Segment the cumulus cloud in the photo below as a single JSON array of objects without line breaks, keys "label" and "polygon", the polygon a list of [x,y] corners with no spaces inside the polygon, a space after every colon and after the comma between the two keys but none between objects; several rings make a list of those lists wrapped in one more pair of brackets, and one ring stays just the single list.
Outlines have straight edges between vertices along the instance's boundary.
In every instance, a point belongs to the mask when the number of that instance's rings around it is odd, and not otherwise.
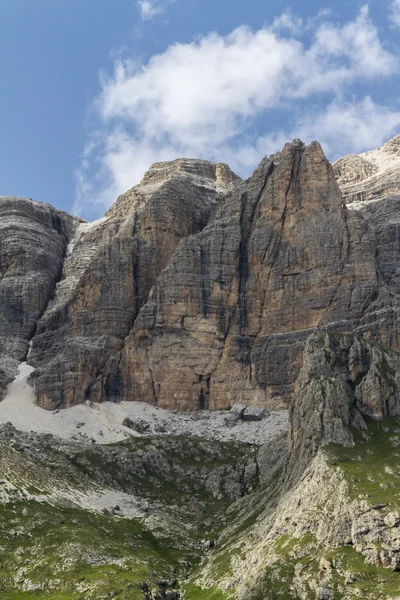
[{"label": "cumulus cloud", "polygon": [[390,17],[391,21],[397,26],[400,27],[400,0],[392,0],[390,7]]},{"label": "cumulus cloud", "polygon": [[317,139],[323,146],[326,153],[334,160],[348,153],[359,153],[379,146],[400,131],[400,112],[375,102],[368,96],[362,99],[346,102],[335,100],[322,110],[309,111],[299,119],[295,126],[288,130],[276,132],[272,135],[263,136],[258,139],[253,151],[260,154],[272,152],[274,148],[282,146],[288,140],[299,138],[308,143]]},{"label": "cumulus cloud", "polygon": [[[361,140],[371,139],[372,147],[376,142],[375,132],[388,131],[398,116],[366,99],[360,103],[346,104],[338,100],[345,90],[357,80],[370,81],[390,76],[397,71],[397,60],[381,44],[377,31],[364,5],[354,21],[339,25],[327,21],[324,14],[306,24],[290,13],[286,13],[271,25],[255,31],[243,25],[226,36],[212,33],[188,44],[173,44],[162,54],[152,57],[147,64],[138,65],[134,60],[116,62],[113,76],[102,79],[102,90],[96,104],[102,127],[91,140],[78,175],[78,192],[75,210],[90,216],[101,213],[120,193],[138,182],[146,169],[152,162],[187,156],[227,161],[242,174],[247,175],[264,154],[277,150],[294,130],[299,131],[295,137],[326,139],[326,147],[334,153],[339,143],[338,136],[342,127],[352,128],[354,139]],[[257,120],[285,108],[289,118],[297,105],[312,102],[314,98],[324,99],[329,108],[315,116],[302,116],[296,128],[258,136],[251,133]],[[345,130],[341,146],[346,151],[357,150],[357,144]],[[301,34],[312,27],[312,34],[302,38]],[[94,164],[96,168],[95,178],[89,178]]]}]

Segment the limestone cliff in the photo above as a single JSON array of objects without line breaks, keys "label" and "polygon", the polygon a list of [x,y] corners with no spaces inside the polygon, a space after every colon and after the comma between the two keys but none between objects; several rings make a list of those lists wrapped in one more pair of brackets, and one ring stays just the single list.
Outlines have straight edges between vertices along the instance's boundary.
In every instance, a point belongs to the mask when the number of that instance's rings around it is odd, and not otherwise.
[{"label": "limestone cliff", "polygon": [[28,353],[29,343],[35,332],[38,321],[44,312],[53,294],[56,283],[61,279],[64,257],[75,226],[79,222],[72,217],[48,205],[16,197],[0,197],[0,399],[4,396],[6,386],[15,376],[18,364],[25,360]]},{"label": "limestone cliff", "polygon": [[[168,408],[188,410],[224,408],[238,401],[274,408],[287,406],[293,397],[294,386],[302,366],[303,349],[308,336],[318,329],[359,335],[365,339],[378,340],[390,349],[399,349],[399,229],[397,188],[387,184],[388,178],[397,182],[398,136],[379,149],[358,157],[346,157],[331,167],[317,142],[305,147],[298,139],[262,162],[250,179],[242,182],[226,165],[186,159],[153,165],[140,184],[121,196],[103,219],[90,224],[30,200],[1,199],[4,257],[1,268],[8,273],[0,284],[12,302],[2,301],[4,335],[1,347],[2,391],[32,343],[27,362],[35,368],[33,376],[38,404],[44,408],[67,407],[89,400],[140,400]],[[371,177],[380,190],[378,195],[354,202],[360,184],[372,189]],[[35,239],[33,253],[24,251],[24,226]],[[45,281],[34,294],[26,290],[35,277]],[[22,292],[29,300],[25,311],[17,307]],[[15,277],[10,265],[25,263]],[[23,343],[15,351],[15,338]],[[15,212],[11,222],[6,211]],[[38,265],[32,259],[38,251]],[[27,293],[17,290],[23,284]]]},{"label": "limestone cliff", "polygon": [[302,348],[307,337],[315,328],[332,326],[338,329],[351,330],[358,327],[367,309],[378,293],[378,283],[373,237],[360,213],[346,209],[331,166],[317,142],[308,146],[297,141],[286,145],[283,151],[263,161],[250,180],[242,184],[223,199],[215,215],[203,231],[182,241],[141,310],[123,350],[122,368],[124,391],[127,395],[164,406],[188,410],[205,407],[222,408],[238,401],[265,405],[271,408],[282,406],[289,400],[301,365]]},{"label": "limestone cliff", "polygon": [[287,458],[267,446],[259,455],[260,464],[268,465],[262,485],[252,494],[236,502],[229,510],[229,523],[216,542],[214,550],[206,556],[193,578],[196,585],[205,590],[218,588],[224,598],[273,600],[277,599],[332,600],[338,598],[395,599],[399,590],[400,512],[398,454],[400,418],[399,391],[399,355],[393,351],[385,352],[379,344],[366,343],[357,337],[317,332],[308,339],[304,354],[304,363],[297,382],[295,399],[291,408]]},{"label": "limestone cliff", "polygon": [[[2,549],[1,596],[67,597],[72,599],[114,597],[141,600],[275,600],[398,599],[400,563],[400,390],[399,269],[398,136],[379,150],[357,157],[346,157],[331,167],[318,143],[307,146],[297,140],[263,161],[249,180],[243,182],[224,165],[184,159],[152,166],[139,185],[121,196],[103,219],[90,224],[42,204],[18,198],[0,198],[0,396],[25,359],[35,369],[31,379],[38,405],[46,409],[71,407],[87,400],[143,400],[153,420],[140,434],[125,427],[125,439],[116,444],[97,445],[84,434],[63,440],[50,434],[19,433],[9,424],[0,427],[0,544]],[[256,424],[239,420],[240,406],[232,412],[177,414],[182,423],[204,421],[204,426],[167,431],[173,420],[157,422],[160,407],[188,410],[225,408],[239,401],[275,408],[289,406],[288,437],[266,417],[263,429],[269,435],[262,439]],[[102,407],[116,412],[119,406],[89,404],[50,414],[30,406],[50,419],[93,411],[107,428]],[[251,425],[253,435],[245,441],[242,433]],[[12,385],[28,388],[23,376]],[[87,424],[77,421],[73,427],[80,432]],[[211,427],[211,418],[223,431]]]},{"label": "limestone cliff", "polygon": [[37,368],[35,375],[38,404],[46,408],[67,407],[80,403],[87,399],[99,401],[103,399],[120,400],[124,394],[120,372],[118,355],[141,307],[147,299],[149,291],[174,252],[181,239],[201,231],[218,203],[221,193],[230,189],[237,178],[225,165],[213,165],[204,161],[179,160],[172,163],[154,165],[144,177],[141,184],[120,197],[104,219],[90,225],[79,226],[72,244],[71,253],[66,259],[62,279],[46,312],[38,322],[29,363]]},{"label": "limestone cliff", "polygon": [[335,162],[333,166],[346,203],[366,202],[383,199],[391,195],[398,195],[400,191],[400,135],[397,135],[380,148],[366,152],[360,155],[348,155]]}]

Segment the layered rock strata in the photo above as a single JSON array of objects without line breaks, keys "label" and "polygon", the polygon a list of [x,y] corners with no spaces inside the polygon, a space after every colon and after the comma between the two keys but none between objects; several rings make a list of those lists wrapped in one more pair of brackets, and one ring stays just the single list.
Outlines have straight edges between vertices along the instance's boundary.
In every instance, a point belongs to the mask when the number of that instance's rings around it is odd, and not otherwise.
[{"label": "layered rock strata", "polygon": [[290,410],[287,458],[276,442],[261,449],[258,457],[263,486],[228,510],[230,520],[194,577],[196,584],[206,590],[218,588],[224,599],[292,598],[301,600],[347,598],[397,598],[400,542],[399,527],[398,457],[400,414],[399,374],[400,358],[398,352],[386,351],[377,343],[369,343],[353,335],[330,334],[320,331],[310,335],[305,347],[302,368],[296,384],[296,395]]},{"label": "layered rock strata", "polygon": [[4,394],[6,386],[15,376],[18,364],[25,360],[28,353],[29,343],[34,334],[38,321],[44,312],[54,292],[55,286],[62,276],[63,263],[68,244],[79,221],[71,216],[48,205],[16,197],[0,197],[0,400]]},{"label": "layered rock strata", "polygon": [[[140,400],[168,408],[187,410],[226,408],[238,402],[274,409],[286,406],[293,397],[295,383],[303,363],[302,353],[308,336],[318,329],[356,334],[367,340],[378,340],[392,350],[399,348],[399,220],[397,216],[399,199],[385,183],[387,172],[396,173],[399,136],[380,149],[358,157],[346,157],[331,167],[317,142],[307,146],[297,140],[269,158],[265,158],[250,179],[242,182],[226,165],[186,159],[153,165],[140,184],[121,196],[102,220],[89,224],[29,200],[1,200],[3,211],[16,202],[29,212],[16,219],[19,242],[10,246],[3,262],[10,301],[4,301],[2,364],[8,363],[7,373],[14,373],[17,363],[26,357],[28,341],[33,337],[28,362],[36,369],[33,377],[39,406],[64,408],[90,400]],[[42,261],[43,297],[23,311],[22,351],[10,350],[15,310],[20,292],[13,281],[26,284],[38,267],[27,261],[19,280],[11,278],[8,263],[25,261],[22,220],[36,237],[35,242],[51,264]],[[381,188],[378,201],[350,202],[360,185],[370,181],[375,176]],[[15,237],[15,228],[4,218],[2,227]],[[45,230],[55,236],[41,241]],[[3,392],[11,375],[3,376]]]},{"label": "layered rock strata", "polygon": [[380,148],[357,155],[348,155],[335,162],[333,166],[335,174],[342,191],[346,203],[362,203],[384,199],[390,195],[398,195],[400,191],[400,135],[397,135]]},{"label": "layered rock strata", "polygon": [[276,408],[284,405],[290,397],[301,365],[301,353],[306,339],[315,328],[333,326],[338,329],[351,330],[358,326],[367,308],[377,294],[378,285],[373,238],[362,216],[358,212],[346,210],[331,166],[317,143],[308,146],[296,141],[269,159],[264,159],[252,177],[223,199],[215,215],[203,231],[182,241],[140,312],[123,350],[122,369],[125,394],[164,406],[186,410],[202,408],[222,408],[240,401]]},{"label": "layered rock strata", "polygon": [[30,361],[36,368],[35,376],[38,404],[45,408],[68,407],[88,400],[121,400],[124,394],[119,366],[120,358],[119,353],[141,307],[147,299],[149,291],[174,252],[181,239],[201,231],[208,221],[218,202],[221,192],[230,190],[237,178],[226,165],[214,165],[205,161],[179,160],[173,162],[154,165],[145,176],[141,184],[120,197],[105,219],[79,228],[72,245],[72,252],[65,262],[63,277],[46,312],[37,324]]}]

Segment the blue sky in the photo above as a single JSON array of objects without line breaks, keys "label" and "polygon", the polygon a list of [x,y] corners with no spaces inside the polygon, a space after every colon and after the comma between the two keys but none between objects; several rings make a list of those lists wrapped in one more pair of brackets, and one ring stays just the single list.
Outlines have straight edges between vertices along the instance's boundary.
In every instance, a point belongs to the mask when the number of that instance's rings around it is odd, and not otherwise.
[{"label": "blue sky", "polygon": [[226,162],[242,176],[248,176],[264,155],[280,149],[286,141],[299,136],[307,142],[318,138],[331,160],[349,152],[357,153],[378,146],[400,131],[400,57],[400,0],[315,2],[311,0],[282,1],[236,0],[4,0],[0,1],[0,123],[1,127],[0,166],[0,194],[24,196],[47,202],[91,220],[99,217],[121,192],[138,183],[151,162],[187,156]]}]

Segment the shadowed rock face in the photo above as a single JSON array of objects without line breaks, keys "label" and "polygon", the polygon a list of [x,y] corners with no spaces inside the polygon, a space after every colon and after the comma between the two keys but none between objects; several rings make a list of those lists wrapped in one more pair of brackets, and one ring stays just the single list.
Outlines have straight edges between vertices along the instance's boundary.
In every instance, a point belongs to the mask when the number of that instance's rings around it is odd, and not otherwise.
[{"label": "shadowed rock face", "polygon": [[355,445],[350,427],[365,429],[364,415],[379,420],[392,416],[400,415],[400,355],[396,352],[385,349],[379,344],[367,342],[361,338],[350,335],[334,334],[318,331],[308,337],[303,356],[303,365],[295,386],[295,401],[291,404],[289,414],[290,427],[289,436],[289,462],[287,471],[290,478],[300,477],[322,444],[333,443],[349,446]]},{"label": "shadowed rock face", "polygon": [[28,343],[34,333],[37,321],[45,309],[54,291],[56,283],[61,277],[64,255],[75,224],[74,218],[48,205],[14,197],[0,197],[0,399],[4,394],[6,385],[15,375],[18,364],[26,358],[28,351]]}]

